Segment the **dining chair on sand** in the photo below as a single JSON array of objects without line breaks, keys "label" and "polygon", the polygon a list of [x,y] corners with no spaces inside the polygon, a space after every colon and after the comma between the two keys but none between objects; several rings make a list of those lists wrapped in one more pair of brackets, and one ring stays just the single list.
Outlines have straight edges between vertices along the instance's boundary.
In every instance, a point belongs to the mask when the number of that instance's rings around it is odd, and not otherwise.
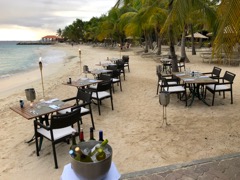
[{"label": "dining chair on sand", "polygon": [[[156,68],[157,80],[158,78],[157,85],[157,94],[156,92],[157,96],[159,92],[159,86],[160,88],[162,84],[162,80],[163,78],[172,79],[172,75],[170,74],[168,74],[164,73],[161,65],[157,65]],[[177,84],[177,83],[176,81],[173,81],[169,82],[169,84]]]},{"label": "dining chair on sand", "polygon": [[[93,116],[91,105],[92,103],[92,95],[90,91],[86,91],[83,89],[78,89],[77,95],[74,97],[68,98],[61,101],[66,102],[73,102],[74,105],[79,105],[81,109],[81,114],[80,119],[81,117],[80,121],[82,124],[82,116],[88,115],[89,114],[90,116],[93,129],[95,129],[94,121]],[[71,111],[71,108],[66,108],[68,109],[65,109],[58,111],[58,113],[63,114],[64,114]]]},{"label": "dining chair on sand", "polygon": [[[98,83],[96,89],[93,89],[89,88],[88,90],[92,92],[92,99],[97,101],[99,115],[101,115],[100,105],[102,104],[102,100],[109,98],[110,98],[111,102],[112,111],[113,109],[114,111],[113,103],[112,88],[112,84],[111,80],[103,80],[103,81]],[[104,77],[103,75],[102,77]]]},{"label": "dining chair on sand", "polygon": [[118,70],[116,66],[109,66],[106,68],[113,71],[109,73],[110,78],[111,76],[112,83],[112,87],[113,93],[115,93],[114,84],[116,84],[120,86],[120,90],[122,91],[121,75],[121,73],[119,69]]},{"label": "dining chair on sand", "polygon": [[[185,101],[185,105],[187,106],[187,97],[186,88],[186,84],[180,84],[179,80],[177,79],[172,78],[174,79],[172,79],[162,78],[162,83],[160,92],[167,92],[171,94],[177,94],[177,96],[180,100]],[[177,82],[177,84],[171,84],[171,82]],[[183,99],[184,98],[186,99]]]},{"label": "dining chair on sand", "polygon": [[123,74],[124,79],[125,81],[125,74],[124,61],[122,60],[118,60],[116,61],[117,69],[120,70],[121,74]]},{"label": "dining chair on sand", "polygon": [[214,84],[212,84],[206,85],[205,96],[206,98],[206,92],[207,90],[213,94],[212,102],[212,106],[214,106],[215,93],[218,92],[223,92],[223,98],[225,98],[225,92],[229,91],[230,92],[231,100],[231,104],[233,104],[233,82],[236,75],[235,74],[228,71],[226,71],[224,75],[224,76],[219,78],[219,82],[218,82]]},{"label": "dining chair on sand", "polygon": [[37,156],[39,156],[39,152],[40,150],[39,145],[38,138],[45,138],[51,141],[52,145],[55,167],[57,170],[58,166],[57,157],[56,153],[55,144],[66,141],[66,139],[70,139],[72,135],[72,132],[76,132],[76,131],[73,127],[74,124],[77,123],[78,132],[80,132],[80,125],[79,120],[81,108],[80,109],[77,105],[70,110],[72,111],[65,114],[60,114],[52,115],[51,118],[50,123],[48,126],[37,120],[34,121],[35,136],[36,152]]},{"label": "dining chair on sand", "polygon": [[129,60],[129,56],[128,55],[124,55],[123,54],[122,59],[124,63],[124,67],[127,67],[128,68],[128,72],[130,72]]},{"label": "dining chair on sand", "polygon": [[177,64],[180,72],[182,71],[182,67],[184,71],[185,69],[185,57],[181,57]]},{"label": "dining chair on sand", "polygon": [[218,67],[214,66],[212,72],[206,72],[201,74],[207,75],[211,78],[215,79],[219,79],[221,72],[222,69]]}]

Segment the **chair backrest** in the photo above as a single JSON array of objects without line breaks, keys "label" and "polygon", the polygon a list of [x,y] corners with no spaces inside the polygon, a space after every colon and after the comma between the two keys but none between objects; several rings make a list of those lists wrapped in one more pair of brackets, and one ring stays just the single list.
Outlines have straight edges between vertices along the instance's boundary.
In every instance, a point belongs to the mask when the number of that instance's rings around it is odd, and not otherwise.
[{"label": "chair backrest", "polygon": [[107,81],[111,81],[111,77],[109,73],[108,75],[106,74],[100,74],[98,79],[100,80]]},{"label": "chair backrest", "polygon": [[121,60],[117,60],[119,61],[116,61],[117,68],[120,69],[124,69],[124,62]]},{"label": "chair backrest", "polygon": [[111,86],[111,81],[106,81],[108,80],[100,82],[99,82],[97,86],[97,91],[105,91],[109,90],[111,94],[111,90],[112,84]]},{"label": "chair backrest", "polygon": [[116,70],[117,69],[117,65],[110,65],[106,67],[108,68],[106,69],[111,70]]},{"label": "chair backrest", "polygon": [[226,71],[223,77],[224,81],[226,80],[227,81],[231,83],[233,83],[233,81],[236,75],[235,74],[228,71]]},{"label": "chair backrest", "polygon": [[85,91],[81,89],[78,89],[77,96],[76,95],[77,103],[79,103],[79,101],[83,101],[85,103],[90,103],[91,102],[92,94],[91,96],[92,92],[90,91]]},{"label": "chair backrest", "polygon": [[185,57],[180,57],[179,63],[180,62],[181,63],[185,63]]},{"label": "chair backrest", "polygon": [[127,55],[123,55],[122,58],[123,62],[125,63],[129,63],[129,56]]},{"label": "chair backrest", "polygon": [[76,106],[72,108],[72,111],[65,114],[60,114],[52,115],[51,117],[51,121],[50,125],[51,129],[57,129],[67,127],[72,125],[78,122],[80,118],[81,108],[77,106]]},{"label": "chair backrest", "polygon": [[212,74],[216,76],[217,77],[219,77],[222,69],[218,67],[214,66],[213,71],[212,69]]},{"label": "chair backrest", "polygon": [[116,69],[117,70],[113,70],[111,73],[111,77],[114,78],[120,78],[121,73],[120,70]]}]

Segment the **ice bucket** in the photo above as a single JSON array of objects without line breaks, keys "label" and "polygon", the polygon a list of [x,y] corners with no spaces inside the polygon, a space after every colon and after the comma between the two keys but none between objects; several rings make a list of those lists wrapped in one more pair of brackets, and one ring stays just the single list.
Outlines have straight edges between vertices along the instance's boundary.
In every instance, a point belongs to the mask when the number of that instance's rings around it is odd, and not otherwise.
[{"label": "ice bucket", "polygon": [[[106,147],[109,150],[110,154],[107,158],[101,161],[97,162],[87,162],[89,163],[77,161],[73,158],[70,155],[71,159],[71,166],[75,173],[79,175],[81,179],[86,180],[102,180],[107,174],[111,166],[112,158],[112,150],[111,146],[107,144]],[[82,149],[88,148],[90,149],[96,145],[98,143],[102,143],[98,141],[89,141],[87,142],[81,142],[78,146]]]},{"label": "ice bucket", "polygon": [[34,88],[28,88],[30,89],[25,89],[25,92],[27,100],[32,102],[33,101],[36,99],[36,96]]}]

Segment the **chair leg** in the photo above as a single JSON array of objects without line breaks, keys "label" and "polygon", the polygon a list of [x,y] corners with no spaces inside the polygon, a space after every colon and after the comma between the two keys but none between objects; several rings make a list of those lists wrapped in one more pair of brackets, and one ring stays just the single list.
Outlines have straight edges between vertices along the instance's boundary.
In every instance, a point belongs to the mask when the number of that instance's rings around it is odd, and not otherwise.
[{"label": "chair leg", "polygon": [[232,91],[230,91],[231,97],[231,104],[233,104],[233,96]]},{"label": "chair leg", "polygon": [[214,106],[215,93],[214,91],[213,93],[213,97],[212,102],[212,106]]},{"label": "chair leg", "polygon": [[111,102],[112,110],[114,110],[113,103],[113,98],[111,96]]},{"label": "chair leg", "polygon": [[128,72],[130,72],[130,68],[128,64]]},{"label": "chair leg", "polygon": [[101,101],[102,100],[98,100],[98,110],[100,116],[101,114],[100,107]]},{"label": "chair leg", "polygon": [[122,87],[121,80],[119,81],[120,87],[121,92],[122,91]]},{"label": "chair leg", "polygon": [[95,130],[95,127],[93,118],[92,111],[90,111],[91,120],[93,129]]},{"label": "chair leg", "polygon": [[53,153],[55,166],[55,169],[58,169],[58,166],[56,153],[55,144],[52,142]]}]

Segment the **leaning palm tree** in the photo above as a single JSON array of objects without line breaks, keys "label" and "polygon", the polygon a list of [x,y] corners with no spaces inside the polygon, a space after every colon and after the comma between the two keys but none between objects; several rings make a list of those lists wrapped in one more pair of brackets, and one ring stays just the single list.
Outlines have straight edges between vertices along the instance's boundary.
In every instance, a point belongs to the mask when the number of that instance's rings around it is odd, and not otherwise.
[{"label": "leaning palm tree", "polygon": [[230,58],[234,50],[234,48],[238,43],[239,45],[240,36],[240,32],[239,34],[240,28],[240,18],[239,20],[240,14],[240,10],[239,12],[240,6],[240,1],[238,0],[223,0],[225,1],[221,1],[220,5],[219,5],[217,10],[218,14],[218,18],[219,24],[218,28],[216,32],[216,37],[213,44],[213,51],[218,54],[222,52],[226,53],[229,58]]}]

